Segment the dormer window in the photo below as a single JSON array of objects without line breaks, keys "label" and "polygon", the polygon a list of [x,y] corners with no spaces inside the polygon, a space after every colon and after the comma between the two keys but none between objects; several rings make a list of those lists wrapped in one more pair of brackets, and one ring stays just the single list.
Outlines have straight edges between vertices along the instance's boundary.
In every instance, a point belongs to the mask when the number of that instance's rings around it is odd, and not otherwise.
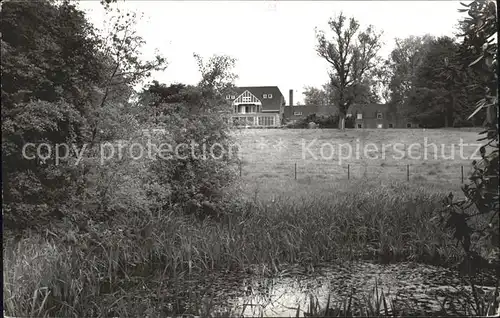
[{"label": "dormer window", "polygon": [[380,113],[377,113],[377,119],[382,119],[383,117],[382,113],[378,112]]},{"label": "dormer window", "polygon": [[266,99],[268,95],[267,94],[263,94],[263,98]]},{"label": "dormer window", "polygon": [[226,101],[227,100],[231,99],[231,95],[226,95],[225,99],[226,97]]},{"label": "dormer window", "polygon": [[231,95],[231,99],[233,100],[237,98],[236,97],[235,95]]},{"label": "dormer window", "polygon": [[270,99],[272,99],[272,94],[267,94],[267,98]]}]

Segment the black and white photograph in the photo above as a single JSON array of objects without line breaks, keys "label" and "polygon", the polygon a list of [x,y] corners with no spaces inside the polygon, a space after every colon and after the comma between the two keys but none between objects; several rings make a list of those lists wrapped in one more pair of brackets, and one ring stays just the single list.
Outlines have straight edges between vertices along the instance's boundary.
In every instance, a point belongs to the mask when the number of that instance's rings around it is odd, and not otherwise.
[{"label": "black and white photograph", "polygon": [[3,314],[6,318],[37,317],[215,317],[500,317],[499,148],[498,112],[498,3],[493,0],[363,1],[225,0],[2,0],[0,12],[1,58]]}]

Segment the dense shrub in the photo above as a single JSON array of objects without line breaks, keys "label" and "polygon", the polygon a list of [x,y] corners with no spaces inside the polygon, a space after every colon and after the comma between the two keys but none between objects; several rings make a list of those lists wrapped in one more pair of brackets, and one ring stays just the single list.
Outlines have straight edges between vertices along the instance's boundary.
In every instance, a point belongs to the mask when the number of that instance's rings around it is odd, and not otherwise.
[{"label": "dense shrub", "polygon": [[[77,225],[79,230],[86,229],[95,223],[114,223],[116,219],[142,217],[144,224],[152,213],[167,213],[172,209],[184,210],[200,215],[200,211],[214,214],[219,208],[215,203],[222,204],[222,189],[230,183],[234,174],[229,165],[237,156],[236,149],[232,158],[226,155],[216,160],[202,160],[194,158],[190,149],[183,149],[181,155],[187,154],[186,159],[155,160],[147,154],[136,160],[130,154],[132,143],[139,143],[146,149],[147,141],[140,131],[158,123],[158,116],[151,116],[147,105],[134,104],[130,98],[133,86],[151,70],[162,69],[165,60],[159,57],[153,62],[140,62],[138,50],[143,42],[130,28],[135,15],[121,14],[115,21],[109,39],[100,37],[78,9],[67,1],[57,4],[47,1],[33,3],[10,2],[2,7],[2,73],[10,82],[2,88],[2,169],[4,180],[3,214],[8,228],[44,230],[56,223]],[[176,90],[182,89],[181,97],[161,101],[169,103],[160,122],[169,134],[154,137],[153,143],[167,143],[173,147],[182,143],[205,144],[208,152],[211,145],[218,143],[225,150],[230,150],[230,141],[227,128],[218,114],[223,89],[231,75],[228,71],[234,61],[225,57],[215,57],[205,66],[198,56],[202,79],[198,86],[177,85]],[[52,149],[52,157],[45,160],[23,158],[22,151],[27,142],[35,145],[28,149],[27,156],[35,155],[36,146],[46,142]],[[59,143],[69,146],[67,158],[55,161],[54,150]],[[23,28],[13,27],[27,16],[31,16],[43,26],[24,21]],[[118,143],[124,143],[123,156],[118,151]],[[119,39],[131,44],[129,48],[121,45]],[[24,65],[39,65],[34,71]],[[23,81],[17,81],[19,73],[25,77]],[[72,57],[78,53],[86,58]],[[29,42],[18,40],[25,37]]]},{"label": "dense shrub", "polygon": [[[48,0],[37,2],[14,2],[2,3],[1,17],[2,47],[2,74],[4,85],[2,85],[2,170],[3,206],[6,225],[22,228],[33,226],[43,226],[53,220],[61,219],[65,209],[64,205],[77,193],[77,183],[81,173],[79,167],[75,167],[73,155],[56,165],[54,161],[54,149],[52,149],[52,157],[46,160],[35,159],[30,160],[22,156],[23,147],[28,143],[33,143],[35,147],[26,149],[28,156],[32,156],[40,143],[46,143],[53,148],[57,144],[76,145],[80,146],[90,138],[89,122],[92,116],[92,106],[93,87],[102,82],[104,73],[98,71],[107,68],[98,54],[101,42],[95,35],[93,28],[89,26],[83,14],[73,5],[66,2],[56,5]],[[50,155],[47,149],[43,149],[42,155]],[[60,155],[65,155],[62,147]]]},{"label": "dense shrub", "polygon": [[459,119],[461,118],[456,118],[453,123],[453,127],[457,128],[466,127],[473,127],[474,125],[474,123],[469,120]]},{"label": "dense shrub", "polygon": [[338,122],[339,118],[338,115],[331,115],[327,116],[323,115],[318,115],[314,113],[304,118],[297,121],[287,126],[287,127],[292,128],[308,128],[309,123],[313,122],[321,128],[338,128]]},{"label": "dense shrub", "polygon": [[[150,171],[157,176],[159,184],[170,189],[169,208],[180,208],[189,214],[194,214],[202,218],[209,216],[219,216],[223,209],[224,191],[232,182],[236,175],[235,164],[238,158],[238,148],[233,146],[228,130],[221,116],[217,113],[190,113],[186,104],[179,110],[165,113],[162,125],[168,133],[156,135],[155,144],[168,144],[174,150],[168,158],[159,158],[151,163]],[[177,105],[168,105],[173,109]],[[176,154],[175,149],[180,149]]]}]

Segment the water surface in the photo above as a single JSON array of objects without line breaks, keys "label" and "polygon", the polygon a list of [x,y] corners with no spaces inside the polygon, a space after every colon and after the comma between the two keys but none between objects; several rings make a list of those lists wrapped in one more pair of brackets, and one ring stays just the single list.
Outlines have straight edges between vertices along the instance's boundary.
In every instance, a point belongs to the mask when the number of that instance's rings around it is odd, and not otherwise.
[{"label": "water surface", "polygon": [[[443,305],[448,311],[454,308],[449,306],[461,307],[468,296],[468,288],[458,273],[448,269],[433,266],[411,263],[402,263],[385,265],[367,262],[353,262],[348,264],[321,266],[313,269],[299,266],[290,266],[281,270],[280,274],[272,277],[259,274],[257,270],[252,274],[238,280],[227,275],[220,275],[205,286],[204,294],[215,298],[217,311],[228,312],[233,316],[295,317],[298,311],[302,317],[310,310],[311,299],[321,307],[325,307],[329,297],[331,303],[345,302],[352,293],[354,303],[365,305],[369,302],[375,303],[374,289],[378,286],[378,293],[383,292],[387,300],[394,299],[398,309],[403,308],[411,313],[420,314],[440,313]],[[494,280],[483,281],[483,290],[490,291],[494,289]]]}]

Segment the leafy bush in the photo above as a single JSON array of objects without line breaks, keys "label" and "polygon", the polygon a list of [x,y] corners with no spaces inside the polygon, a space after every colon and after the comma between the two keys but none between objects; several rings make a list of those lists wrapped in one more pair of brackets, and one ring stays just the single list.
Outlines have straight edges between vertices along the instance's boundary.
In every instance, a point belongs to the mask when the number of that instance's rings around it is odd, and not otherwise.
[{"label": "leafy bush", "polygon": [[[471,114],[470,118],[485,108],[487,112],[487,129],[480,134],[486,136],[478,140],[487,142],[480,150],[482,159],[478,162],[471,162],[474,170],[470,178],[470,182],[462,187],[466,199],[454,202],[451,194],[445,200],[445,209],[441,216],[441,221],[454,232],[454,237],[462,246],[467,256],[464,261],[464,265],[469,272],[473,272],[485,266],[500,268],[499,257],[499,170],[498,103],[498,94],[492,95],[496,90],[498,83],[496,60],[498,47],[496,43],[487,40],[496,36],[498,31],[497,25],[496,4],[492,1],[473,1],[462,10],[467,12],[471,18],[464,19],[463,24],[465,43],[479,56],[475,61],[470,61],[470,66],[475,68],[482,73],[484,98],[478,102],[476,111]],[[476,208],[471,212],[467,212],[470,207]]]},{"label": "leafy bush", "polygon": [[160,185],[169,189],[171,193],[166,209],[178,209],[203,219],[208,216],[218,218],[225,209],[224,191],[232,182],[236,175],[235,165],[238,159],[238,149],[234,144],[229,134],[229,128],[222,115],[219,111],[226,103],[223,97],[224,90],[231,86],[235,76],[230,72],[235,63],[231,58],[223,56],[213,56],[206,66],[200,56],[196,55],[202,76],[199,86],[173,85],[167,87],[156,82],[146,88],[142,94],[143,106],[160,110],[161,115],[155,119],[157,125],[165,129],[166,134],[158,135],[154,141],[157,145],[166,144],[172,151],[167,155],[152,162],[150,170],[157,178]]},{"label": "leafy bush", "polygon": [[209,216],[216,217],[220,215],[224,198],[224,191],[232,182],[236,175],[235,165],[238,158],[238,148],[233,146],[229,133],[223,120],[217,113],[199,114],[201,113],[189,114],[189,108],[184,106],[182,110],[166,114],[162,127],[169,133],[157,136],[154,143],[161,144],[168,144],[174,149],[179,149],[178,153],[173,152],[166,158],[159,158],[151,163],[150,172],[157,176],[159,184],[170,189],[171,195],[168,208],[179,208],[190,214],[194,214],[202,218]]},{"label": "leafy bush", "polygon": [[319,125],[320,128],[338,128],[338,122],[339,118],[338,115],[328,115],[330,116],[318,115],[314,113],[313,113],[304,118],[299,120],[287,126],[290,128],[308,128],[310,122],[314,122],[315,124]]},{"label": "leafy bush", "polygon": [[[109,196],[111,185],[107,185],[107,176],[119,174],[115,169],[127,170],[121,167],[100,165],[98,158],[100,143],[119,138],[126,139],[139,127],[128,106],[132,86],[149,71],[162,69],[165,60],[159,57],[154,62],[142,62],[138,57],[142,40],[133,33],[123,32],[125,24],[128,28],[132,22],[132,18],[116,21],[109,39],[101,37],[86,19],[84,13],[70,2],[37,1],[33,2],[9,2],[2,5],[1,17],[2,43],[2,74],[8,83],[2,86],[2,135],[3,211],[7,227],[22,229],[30,228],[45,229],[54,222],[101,219],[109,207],[103,197]],[[46,143],[49,148],[39,148],[47,159],[43,159],[34,152],[41,143]],[[126,47],[120,45],[120,39],[132,45]],[[56,151],[63,159],[55,159]],[[34,146],[26,148],[31,142]]]},{"label": "leafy bush", "polygon": [[474,123],[469,120],[459,119],[461,118],[456,118],[453,123],[453,127],[457,128],[466,127],[473,127],[474,125]]}]

